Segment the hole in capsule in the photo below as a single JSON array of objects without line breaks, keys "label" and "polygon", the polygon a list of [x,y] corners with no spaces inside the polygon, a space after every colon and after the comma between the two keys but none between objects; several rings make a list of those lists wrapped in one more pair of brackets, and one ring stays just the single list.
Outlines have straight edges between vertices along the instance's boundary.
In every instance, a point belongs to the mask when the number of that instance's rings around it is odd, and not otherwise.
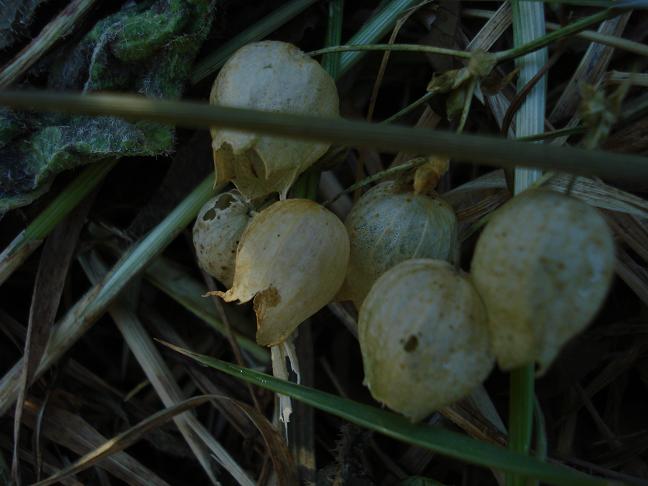
[{"label": "hole in capsule", "polygon": [[404,345],[404,350],[409,353],[409,352],[413,352],[417,349],[418,345],[418,339],[416,336],[412,335],[407,340]]}]

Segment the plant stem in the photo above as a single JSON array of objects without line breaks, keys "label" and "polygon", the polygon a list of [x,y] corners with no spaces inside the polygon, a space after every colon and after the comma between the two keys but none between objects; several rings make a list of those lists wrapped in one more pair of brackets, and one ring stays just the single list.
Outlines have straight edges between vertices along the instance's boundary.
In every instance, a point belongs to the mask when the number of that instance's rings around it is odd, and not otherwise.
[{"label": "plant stem", "polygon": [[0,91],[0,105],[31,109],[100,115],[122,116],[132,119],[145,119],[180,126],[205,128],[220,127],[334,143],[376,147],[390,153],[405,151],[429,155],[443,156],[509,168],[519,166],[561,170],[572,173],[605,177],[615,180],[648,180],[648,163],[646,157],[600,151],[589,151],[573,147],[560,147],[547,144],[532,144],[494,137],[468,134],[457,134],[445,131],[336,119],[210,105],[206,103],[154,100],[138,96],[97,94],[85,95],[30,91]]},{"label": "plant stem", "polygon": [[390,117],[380,122],[386,124],[391,123],[396,120],[404,116],[423,104],[432,98],[436,94],[428,92]]},{"label": "plant stem", "polygon": [[[607,9],[584,18],[520,46],[498,52],[493,54],[498,63],[516,58],[533,52],[543,48],[556,41],[577,33],[616,14],[619,9]],[[415,44],[363,44],[357,45],[349,44],[339,46],[329,47],[310,52],[309,55],[314,56],[336,52],[348,53],[358,51],[393,51],[426,53],[451,56],[470,60],[472,53],[467,51]]]},{"label": "plant stem", "polygon": [[415,44],[403,44],[396,43],[392,44],[372,44],[350,45],[342,45],[324,48],[307,53],[312,56],[317,56],[325,54],[334,53],[364,52],[369,51],[378,51],[382,52],[387,51],[412,52],[444,55],[457,57],[467,59],[471,57],[472,53],[467,51],[431,46]]},{"label": "plant stem", "polygon": [[597,24],[616,14],[619,11],[615,9],[606,9],[579,20],[562,28],[558,29],[553,32],[537,38],[532,41],[513,48],[498,52],[495,55],[498,62],[509,60],[522,56],[547,46],[556,41],[577,33],[592,25]]},{"label": "plant stem", "polygon": [[[346,43],[351,45],[366,44],[377,41],[388,33],[404,10],[413,6],[421,0],[392,0],[384,3],[383,7],[363,25],[363,27]],[[362,56],[362,52],[344,52],[340,58],[340,69],[337,77],[341,76],[360,60]]]},{"label": "plant stem", "polygon": [[[533,419],[534,377],[534,371],[533,366],[526,366],[513,370],[510,374],[510,386],[511,392],[509,402],[509,448],[513,451],[525,454],[529,454],[532,433]],[[507,485],[518,485],[523,486],[525,483],[525,478],[517,475],[507,475]]]}]

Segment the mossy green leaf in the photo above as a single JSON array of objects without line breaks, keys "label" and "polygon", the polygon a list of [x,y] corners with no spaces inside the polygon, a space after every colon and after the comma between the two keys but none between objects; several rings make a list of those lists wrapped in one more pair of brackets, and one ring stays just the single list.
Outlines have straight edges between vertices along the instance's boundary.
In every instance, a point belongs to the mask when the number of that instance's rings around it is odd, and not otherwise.
[{"label": "mossy green leaf", "polygon": [[[47,80],[48,87],[58,90],[135,92],[153,98],[175,99],[180,97],[190,73],[193,61],[209,30],[216,0],[149,0],[140,2],[129,2],[120,10],[101,20],[81,39],[63,46],[53,54]],[[3,110],[0,114],[0,159],[6,162],[0,172],[0,206],[5,210],[29,203],[39,195],[57,173],[110,157],[133,156],[155,156],[171,152],[174,144],[174,128],[153,122],[131,122],[115,117],[104,117],[33,115],[25,122],[26,116]]]}]

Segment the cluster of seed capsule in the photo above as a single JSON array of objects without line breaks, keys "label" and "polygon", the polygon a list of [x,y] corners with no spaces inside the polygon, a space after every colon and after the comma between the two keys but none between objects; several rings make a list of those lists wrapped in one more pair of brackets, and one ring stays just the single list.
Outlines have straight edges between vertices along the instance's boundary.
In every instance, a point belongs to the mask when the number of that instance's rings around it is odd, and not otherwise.
[{"label": "cluster of seed capsule", "polygon": [[[612,278],[614,259],[613,237],[606,223],[594,208],[568,196],[543,190],[530,190],[516,197],[493,213],[478,239],[469,274],[458,269],[457,219],[452,207],[434,192],[414,193],[412,185],[393,180],[376,185],[357,201],[344,224],[331,212],[309,199],[284,199],[293,181],[328,149],[328,145],[215,129],[212,134],[217,180],[233,182],[238,190],[216,196],[203,207],[194,226],[194,240],[199,264],[230,289],[216,293],[227,301],[253,302],[257,320],[257,341],[263,345],[276,345],[288,338],[298,325],[334,299],[352,301],[359,311],[358,336],[364,364],[365,382],[375,399],[415,421],[467,395],[488,376],[496,360],[503,371],[537,362],[540,373],[549,366],[563,345],[591,321],[604,300]],[[227,62],[213,85],[212,103],[282,112],[338,116],[338,97],[334,82],[320,65],[293,46],[279,42],[260,42],[243,47]],[[279,192],[280,200],[255,213],[255,200]]]}]

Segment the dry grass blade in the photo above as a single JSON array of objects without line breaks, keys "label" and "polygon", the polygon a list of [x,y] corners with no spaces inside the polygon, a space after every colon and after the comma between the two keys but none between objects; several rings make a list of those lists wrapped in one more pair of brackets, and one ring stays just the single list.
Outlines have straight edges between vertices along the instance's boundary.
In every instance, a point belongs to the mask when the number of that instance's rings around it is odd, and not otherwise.
[{"label": "dry grass blade", "polygon": [[648,226],[646,223],[647,216],[645,215],[640,219],[630,214],[608,213],[607,221],[612,227],[617,235],[641,258],[648,263]]},{"label": "dry grass blade", "polygon": [[[92,325],[105,311],[110,304],[130,281],[132,277],[136,275],[169,244],[194,217],[202,206],[213,195],[213,181],[210,176],[188,196],[153,230],[114,266],[111,271],[102,282],[89,290],[66,314],[61,320],[50,337],[47,347],[35,376],[37,377],[55,363]],[[5,413],[17,397],[20,377],[24,366],[24,359],[15,364],[0,380],[0,415]]]},{"label": "dry grass blade", "polygon": [[12,60],[0,71],[0,89],[6,88],[16,80],[41,58],[43,54],[49,50],[63,35],[69,34],[74,26],[78,24],[81,18],[88,12],[95,2],[95,0],[73,0],[60,14],[45,27],[39,35],[35,38]]},{"label": "dry grass blade", "polygon": [[15,415],[14,428],[14,441],[15,447],[12,462],[12,476],[15,482],[20,485],[18,445],[20,441],[20,427],[22,412],[22,406],[30,383],[43,354],[52,325],[55,319],[67,274],[80,233],[91,206],[93,198],[73,210],[57,227],[47,239],[42,252],[33,292],[24,351],[24,359],[26,364],[23,370]]},{"label": "dry grass blade", "polygon": [[635,293],[642,301],[646,305],[648,305],[648,270],[635,262],[629,252],[623,248],[617,248],[617,254],[616,271],[619,276]]},{"label": "dry grass blade", "polygon": [[[588,48],[567,86],[563,89],[560,97],[549,116],[549,120],[553,123],[572,116],[576,111],[580,98],[580,87],[582,83],[597,84],[602,80],[614,52],[614,48],[600,44],[592,43]],[[599,33],[610,35],[620,36],[623,32],[632,12],[628,12],[611,19],[604,21],[598,29]]]},{"label": "dry grass blade", "polygon": [[[42,470],[49,475],[54,474],[60,470],[60,466],[55,466],[56,461],[49,461],[53,458],[47,458],[49,459],[42,462]],[[24,448],[20,448],[19,451],[21,461],[34,465],[34,458],[30,451],[25,450]],[[66,486],[84,486],[84,484],[73,478],[66,478],[59,481]],[[0,446],[9,450],[13,448],[11,441],[6,438],[0,438]],[[5,479],[1,473],[0,476],[0,480],[5,481],[1,484],[9,484],[10,480],[8,476]]]},{"label": "dry grass blade", "polygon": [[648,218],[648,201],[622,190],[606,184],[599,180],[583,177],[574,178],[565,174],[556,174],[543,185],[557,192],[565,193],[569,187],[571,190],[570,194],[575,197],[584,201],[593,206],[643,218]]},{"label": "dry grass blade", "polygon": [[345,120],[334,120],[312,116],[284,114],[218,106],[212,106],[207,103],[162,101],[127,95],[79,95],[38,92],[0,91],[0,105],[46,111],[62,111],[95,115],[113,115],[136,119],[144,119],[188,127],[225,127],[302,139],[326,141],[335,143],[377,147],[391,153],[408,150],[428,155],[440,155],[505,167],[517,167],[523,159],[525,166],[543,169],[553,168],[577,174],[597,175],[617,180],[648,180],[648,164],[645,157],[541,144],[531,144],[485,136],[471,135]]},{"label": "dry grass blade", "polygon": [[[185,272],[180,266],[161,256],[153,262],[145,271],[145,276],[154,286],[177,302],[217,331],[223,336],[227,336],[227,330],[215,312],[213,305],[206,299],[201,297],[206,291],[206,287]],[[262,363],[270,363],[268,351],[249,338],[234,330],[235,336],[241,348]]]},{"label": "dry grass blade", "polygon": [[[108,441],[98,431],[78,415],[56,407],[50,406],[46,412],[42,429],[44,436],[54,443],[61,445],[80,455],[88,453]],[[126,483],[135,486],[169,486],[167,482],[158,477],[154,472],[142,465],[126,453],[121,452],[112,455],[98,466]],[[39,407],[34,402],[26,402],[23,421],[30,427],[34,429],[37,425],[37,416]]]},{"label": "dry grass blade", "polygon": [[605,82],[609,84],[622,84],[628,82],[635,86],[648,87],[648,73],[635,73],[629,72],[609,71],[605,76]]},{"label": "dry grass blade", "polygon": [[471,51],[479,49],[488,51],[501,36],[511,25],[512,17],[511,7],[509,2],[504,2],[492,15],[480,30],[473,38],[465,49]]},{"label": "dry grass blade", "polygon": [[[178,415],[210,401],[210,396],[198,396],[183,401],[173,406],[158,412],[109,440],[104,441],[69,466],[46,479],[35,484],[34,486],[43,486],[55,483],[66,477],[76,474],[104,460],[111,461],[114,455],[122,451],[139,440],[146,433],[157,428],[171,420]],[[154,484],[151,482],[145,482],[141,484]]]},{"label": "dry grass blade", "polygon": [[[173,326],[154,309],[149,304],[142,307],[142,313],[147,316],[147,321],[152,324],[158,336],[165,341],[176,342],[184,347],[188,346]],[[237,406],[227,401],[221,401],[219,411],[225,415],[227,419],[240,434],[244,437],[249,437],[251,431],[246,417]],[[197,386],[204,394],[215,395],[227,395],[223,388],[212,381],[208,376],[197,369],[192,368],[188,368],[187,372]]]},{"label": "dry grass blade", "polygon": [[[108,310],[133,354],[164,405],[170,407],[181,402],[183,394],[173,377],[172,373],[160,355],[151,339],[137,317],[123,300],[118,299]],[[219,483],[213,473],[207,448],[217,460],[231,475],[238,483],[244,486],[252,486],[254,483],[240,466],[199,421],[192,414],[188,413],[173,418],[176,424],[200,463],[214,484]],[[88,257],[82,257],[81,261],[85,271],[92,282],[96,284],[101,278],[106,270],[95,255]]]}]

